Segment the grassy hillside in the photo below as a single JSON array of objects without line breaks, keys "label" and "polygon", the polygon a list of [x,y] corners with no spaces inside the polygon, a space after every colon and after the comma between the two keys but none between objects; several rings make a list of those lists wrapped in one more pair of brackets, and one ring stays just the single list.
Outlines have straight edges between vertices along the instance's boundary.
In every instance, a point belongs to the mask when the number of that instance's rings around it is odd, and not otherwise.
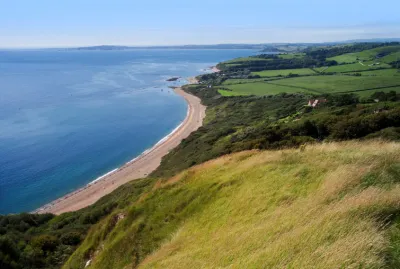
[{"label": "grassy hillside", "polygon": [[400,144],[371,141],[319,144],[296,149],[275,151],[252,151],[229,155],[192,168],[167,180],[159,180],[150,191],[144,192],[137,202],[115,212],[92,229],[85,241],[68,261],[64,268],[83,268],[90,258],[91,262],[87,268],[188,268],[232,267],[237,268],[384,268],[398,268],[400,245],[398,238],[400,201]]}]

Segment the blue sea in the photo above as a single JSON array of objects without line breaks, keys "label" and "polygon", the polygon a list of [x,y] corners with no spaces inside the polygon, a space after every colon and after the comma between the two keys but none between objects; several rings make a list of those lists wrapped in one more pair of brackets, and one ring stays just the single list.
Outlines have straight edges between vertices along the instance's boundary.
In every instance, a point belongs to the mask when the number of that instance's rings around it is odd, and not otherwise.
[{"label": "blue sea", "polygon": [[[83,186],[134,158],[152,146],[178,126],[186,116],[187,105],[182,97],[176,95],[168,86],[177,86],[187,82],[184,78],[207,72],[207,68],[221,61],[237,57],[252,55],[256,51],[244,50],[152,50],[137,49],[120,51],[39,50],[0,50],[0,214],[15,213],[31,211],[76,189]],[[176,82],[165,82],[175,75],[183,78]]]}]

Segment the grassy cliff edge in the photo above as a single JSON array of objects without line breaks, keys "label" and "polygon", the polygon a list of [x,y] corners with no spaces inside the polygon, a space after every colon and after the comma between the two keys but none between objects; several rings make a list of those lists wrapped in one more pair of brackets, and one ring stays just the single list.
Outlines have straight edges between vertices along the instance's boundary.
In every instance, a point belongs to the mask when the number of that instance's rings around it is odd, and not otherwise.
[{"label": "grassy cliff edge", "polygon": [[150,191],[145,191],[137,202],[115,212],[92,228],[83,243],[65,264],[64,268],[111,268],[137,267],[142,268],[174,268],[225,267],[232,266],[238,268],[272,267],[283,268],[393,268],[400,265],[397,254],[400,250],[400,242],[398,238],[400,201],[400,144],[392,142],[367,141],[317,144],[294,149],[270,151],[247,151],[225,156],[191,168],[167,180],[158,180]]}]

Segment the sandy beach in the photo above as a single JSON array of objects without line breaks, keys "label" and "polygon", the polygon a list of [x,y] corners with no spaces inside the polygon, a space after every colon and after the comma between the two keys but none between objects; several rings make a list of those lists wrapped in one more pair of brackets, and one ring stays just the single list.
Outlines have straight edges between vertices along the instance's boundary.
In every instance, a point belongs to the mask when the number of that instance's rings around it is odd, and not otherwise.
[{"label": "sandy beach", "polygon": [[206,107],[202,105],[200,99],[183,91],[181,88],[175,88],[175,93],[183,97],[188,104],[188,112],[186,117],[182,124],[175,129],[172,133],[163,139],[152,148],[145,152],[135,159],[97,179],[84,187],[62,197],[34,211],[36,213],[45,213],[62,214],[60,213],[75,211],[88,206],[94,203],[102,197],[110,193],[120,186],[132,180],[145,177],[157,168],[160,164],[162,157],[166,155],[171,150],[177,146],[184,138],[188,137],[191,133],[199,128],[202,124],[205,114]]}]

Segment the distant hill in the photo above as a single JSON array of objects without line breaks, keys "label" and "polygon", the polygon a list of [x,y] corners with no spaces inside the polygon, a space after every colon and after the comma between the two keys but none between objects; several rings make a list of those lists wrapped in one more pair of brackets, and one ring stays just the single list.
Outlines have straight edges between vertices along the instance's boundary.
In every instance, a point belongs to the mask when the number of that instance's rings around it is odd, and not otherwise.
[{"label": "distant hill", "polygon": [[130,46],[108,45],[91,46],[72,48],[67,50],[122,50],[145,49],[243,49],[258,50],[264,52],[290,52],[297,51],[305,49],[309,47],[321,46],[328,46],[344,44],[349,43],[365,43],[374,42],[378,43],[383,42],[396,42],[400,41],[400,38],[376,38],[374,39],[359,39],[343,41],[332,42],[314,43],[272,43],[250,44],[221,44],[199,45],[156,46]]},{"label": "distant hill", "polygon": [[341,42],[344,43],[359,43],[368,42],[366,43],[373,42],[379,42],[377,43],[386,42],[400,42],[400,38],[375,38],[371,39],[357,39],[345,41]]},{"label": "distant hill", "polygon": [[99,45],[101,46],[92,46],[84,47],[72,48],[72,50],[125,50],[132,49],[132,47],[124,46],[105,45],[104,45]]},{"label": "distant hill", "polygon": [[250,49],[259,50],[263,49],[266,45],[258,44],[217,44],[213,45],[190,45],[168,46],[126,46],[108,45],[92,46],[84,47],[72,48],[72,50],[121,50],[144,49]]}]

